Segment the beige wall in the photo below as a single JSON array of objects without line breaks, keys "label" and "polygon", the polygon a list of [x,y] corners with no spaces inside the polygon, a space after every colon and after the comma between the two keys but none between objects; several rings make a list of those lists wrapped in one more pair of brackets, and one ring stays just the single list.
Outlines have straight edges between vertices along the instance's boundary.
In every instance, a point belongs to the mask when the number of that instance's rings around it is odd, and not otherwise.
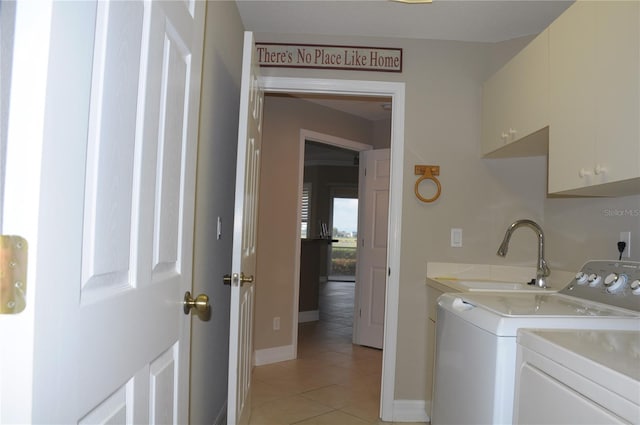
[{"label": "beige wall", "polygon": [[[293,271],[296,257],[296,239],[298,232],[297,208],[300,173],[300,130],[305,129],[366,144],[372,139],[372,127],[369,121],[308,102],[288,97],[276,96],[267,96],[265,100],[258,228],[257,272],[255,323],[254,346],[255,350],[292,345],[293,337],[294,285],[298,278]],[[274,331],[272,325],[274,317],[280,317],[280,331]]]},{"label": "beige wall", "polygon": [[373,145],[374,149],[385,149],[390,147],[391,133],[391,118],[379,120],[373,122],[374,135],[373,136]]},{"label": "beige wall", "polygon": [[[616,232],[628,227],[636,235],[631,244],[640,248],[639,196],[607,200],[589,199],[548,199],[546,195],[546,157],[482,160],[480,152],[482,82],[529,40],[524,39],[498,44],[467,43],[463,42],[290,36],[258,34],[258,41],[338,44],[398,47],[403,48],[404,66],[402,74],[338,71],[279,69],[264,70],[270,75],[306,77],[398,81],[406,82],[405,146],[399,313],[395,399],[415,400],[430,399],[430,389],[426,387],[425,367],[426,303],[425,277],[427,261],[529,265],[536,264],[536,239],[532,232],[522,230],[515,233],[507,259],[498,258],[495,253],[507,226],[517,218],[530,218],[543,224],[547,238],[547,252],[551,268],[575,270],[586,260],[594,258],[614,258]],[[442,197],[434,203],[424,205],[413,194],[415,164],[436,164],[441,166]],[[450,228],[463,228],[463,248],[450,248]],[[606,207],[616,211],[630,211],[627,216],[607,216]],[[262,341],[267,346],[285,345],[287,340]],[[638,261],[640,249],[635,249],[634,258]]]}]

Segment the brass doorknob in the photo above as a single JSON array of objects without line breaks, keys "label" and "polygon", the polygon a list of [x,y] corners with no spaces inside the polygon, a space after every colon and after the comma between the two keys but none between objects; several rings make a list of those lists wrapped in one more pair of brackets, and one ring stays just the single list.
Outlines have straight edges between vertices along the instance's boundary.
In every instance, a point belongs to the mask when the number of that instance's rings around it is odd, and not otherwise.
[{"label": "brass doorknob", "polygon": [[234,273],[233,275],[225,274],[223,277],[223,283],[226,285],[230,285],[233,283],[232,282],[237,284],[238,282],[241,285],[245,283],[251,283],[255,280],[253,275],[247,276],[242,272],[240,274]]},{"label": "brass doorknob", "polygon": [[246,283],[251,283],[254,281],[254,277],[253,275],[247,276],[243,275],[245,274],[241,272],[239,278],[239,280],[241,284]]},{"label": "brass doorknob", "polygon": [[206,317],[210,311],[209,298],[207,295],[203,294],[198,295],[195,299],[192,296],[190,291],[186,291],[184,297],[183,306],[183,310],[185,314],[189,315],[191,311],[194,307],[197,313],[200,318]]}]

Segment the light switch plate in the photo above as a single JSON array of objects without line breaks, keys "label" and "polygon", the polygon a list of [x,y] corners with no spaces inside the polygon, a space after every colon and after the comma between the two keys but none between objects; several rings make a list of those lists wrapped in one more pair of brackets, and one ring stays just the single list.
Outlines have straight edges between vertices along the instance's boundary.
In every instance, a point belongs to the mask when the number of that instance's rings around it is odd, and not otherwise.
[{"label": "light switch plate", "polygon": [[462,247],[462,229],[460,228],[451,228],[451,247]]}]

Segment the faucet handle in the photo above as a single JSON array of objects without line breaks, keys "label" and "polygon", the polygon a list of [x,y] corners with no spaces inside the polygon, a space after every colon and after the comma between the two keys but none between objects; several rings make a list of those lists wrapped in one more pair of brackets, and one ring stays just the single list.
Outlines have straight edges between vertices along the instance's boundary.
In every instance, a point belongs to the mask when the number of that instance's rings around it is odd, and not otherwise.
[{"label": "faucet handle", "polygon": [[543,288],[541,289],[547,288],[546,277],[544,276],[539,276],[535,279],[535,283],[538,288]]}]

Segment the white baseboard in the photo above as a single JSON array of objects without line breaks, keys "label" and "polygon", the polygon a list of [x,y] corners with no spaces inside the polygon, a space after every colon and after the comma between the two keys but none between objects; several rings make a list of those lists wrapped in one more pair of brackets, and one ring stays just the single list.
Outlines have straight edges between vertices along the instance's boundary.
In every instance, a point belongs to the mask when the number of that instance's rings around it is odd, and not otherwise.
[{"label": "white baseboard", "polygon": [[431,421],[427,412],[430,411],[430,403],[426,402],[423,400],[395,400],[393,407],[393,422],[428,422]]},{"label": "white baseboard", "polygon": [[270,348],[266,349],[256,350],[254,354],[254,365],[259,366],[289,360],[295,359],[296,353],[293,345],[283,346]]},{"label": "white baseboard", "polygon": [[319,310],[313,310],[311,311],[300,311],[298,314],[298,323],[302,323],[314,321],[318,321],[319,319]]}]

